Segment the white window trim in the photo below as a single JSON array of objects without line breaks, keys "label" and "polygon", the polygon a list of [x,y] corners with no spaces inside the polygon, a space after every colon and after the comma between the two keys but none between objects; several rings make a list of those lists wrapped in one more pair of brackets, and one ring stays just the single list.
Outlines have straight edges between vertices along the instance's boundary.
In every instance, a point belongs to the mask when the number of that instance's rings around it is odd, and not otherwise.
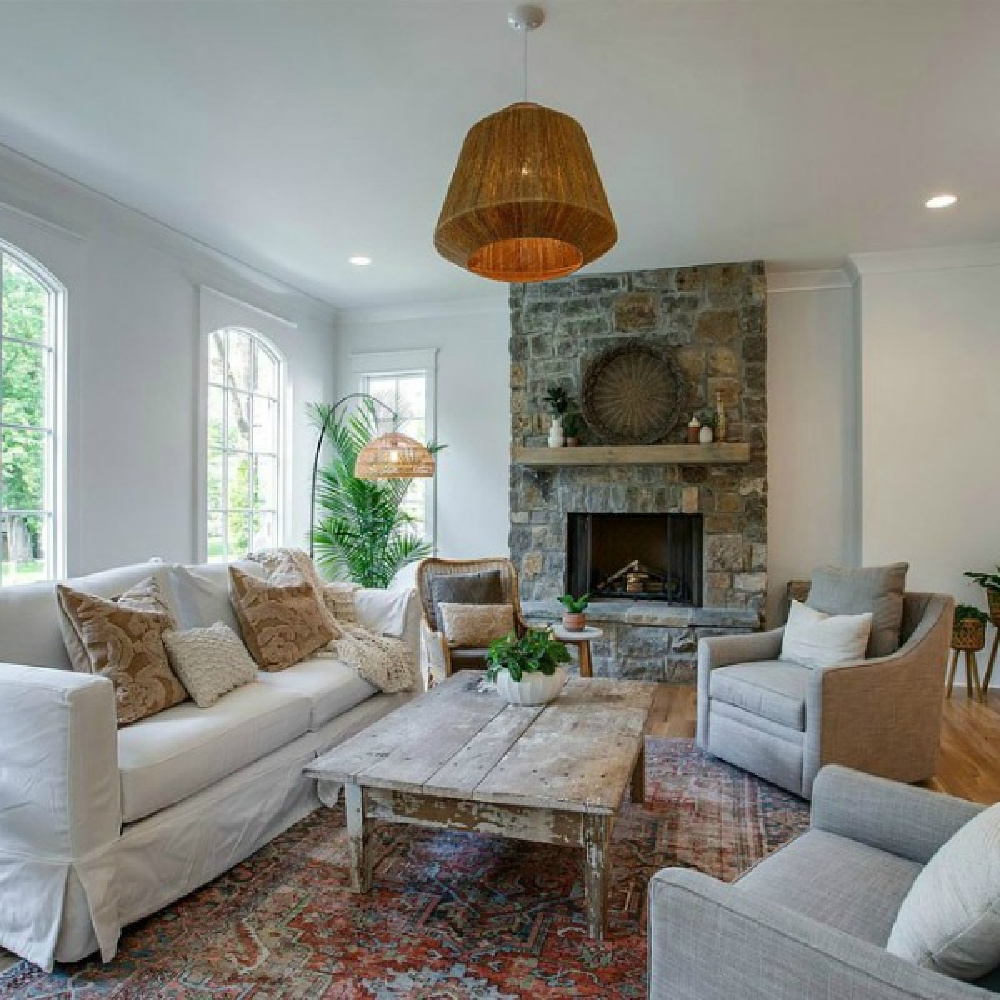
[{"label": "white window trim", "polygon": [[278,460],[279,504],[277,519],[279,545],[289,538],[292,503],[292,429],[293,395],[287,355],[276,342],[297,329],[296,324],[203,284],[199,290],[198,405],[195,490],[196,560],[204,563],[208,557],[207,509],[208,505],[208,418],[209,340],[211,333],[221,329],[242,329],[261,337],[279,360],[279,430],[281,450]]},{"label": "white window trim", "polygon": [[67,289],[65,284],[28,250],[0,238],[0,257],[7,254],[48,289],[52,302],[50,341],[52,374],[51,386],[46,386],[47,395],[51,388],[51,398],[46,400],[46,407],[51,406],[51,431],[53,438],[51,452],[51,465],[45,486],[52,520],[50,537],[51,547],[51,574],[46,579],[62,579],[66,574],[67,532],[66,518],[67,506],[67,449],[66,445],[67,423],[66,415],[67,405],[66,351],[67,347]]},{"label": "white window trim", "polygon": [[[365,388],[365,379],[380,376],[395,376],[407,374],[422,374],[425,378],[426,404],[425,424],[427,433],[427,442],[437,442],[437,421],[436,392],[438,348],[419,349],[361,353],[350,355],[350,368],[353,379],[354,391],[364,392]],[[429,482],[426,494],[425,526],[427,539],[435,552],[437,551],[437,486],[439,475],[437,470]]]}]

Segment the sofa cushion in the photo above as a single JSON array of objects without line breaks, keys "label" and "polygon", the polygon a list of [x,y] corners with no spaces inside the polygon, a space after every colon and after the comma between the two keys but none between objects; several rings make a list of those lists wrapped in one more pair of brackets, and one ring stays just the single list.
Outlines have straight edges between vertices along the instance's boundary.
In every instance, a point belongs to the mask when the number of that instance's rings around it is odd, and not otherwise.
[{"label": "sofa cushion", "polygon": [[331,656],[322,655],[301,662],[280,672],[269,673],[261,671],[258,675],[260,683],[279,690],[307,697],[311,705],[310,730],[317,731],[324,725],[379,692],[375,686],[361,678],[355,670]]},{"label": "sofa cushion", "polygon": [[205,710],[188,701],[119,731],[118,752],[123,821],[132,822],[182,800],[305,734],[309,730],[311,706],[307,697],[255,682],[230,693]]},{"label": "sofa cushion", "polygon": [[820,830],[811,830],[759,863],[736,883],[738,890],[752,894],[765,903],[779,905],[879,947],[885,946],[899,908],[922,868],[920,864],[843,837]]},{"label": "sofa cushion", "polygon": [[[176,604],[181,629],[202,628],[221,622],[240,635],[240,627],[230,599],[229,563],[222,562],[188,566],[170,566],[170,583]],[[233,564],[248,574],[263,580],[265,570],[258,564],[245,559]]]},{"label": "sofa cushion", "polygon": [[800,732],[805,732],[805,707],[806,693],[811,672],[809,668],[785,661],[773,660],[726,666],[711,671],[709,692],[711,697]]},{"label": "sofa cushion", "polygon": [[999,803],[980,813],[958,830],[932,857],[903,902],[888,942],[888,951],[902,958],[961,979],[974,979],[987,974],[1000,964],[1000,807]]},{"label": "sofa cushion", "polygon": [[867,567],[863,568],[830,566],[819,569],[813,575],[807,604],[814,609],[836,615],[854,615],[869,612],[873,613],[873,622],[866,655],[871,658],[893,654],[899,647],[903,613],[905,581],[909,564],[900,562],[880,567]]}]

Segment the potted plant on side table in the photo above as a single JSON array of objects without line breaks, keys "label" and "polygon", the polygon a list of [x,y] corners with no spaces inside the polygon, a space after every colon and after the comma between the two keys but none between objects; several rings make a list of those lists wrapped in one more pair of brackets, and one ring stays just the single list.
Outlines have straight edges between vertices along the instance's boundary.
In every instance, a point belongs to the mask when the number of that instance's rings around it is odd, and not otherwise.
[{"label": "potted plant on side table", "polygon": [[487,678],[496,682],[498,694],[512,705],[539,705],[547,703],[557,696],[566,682],[568,675],[565,665],[570,658],[566,645],[554,638],[549,630],[529,630],[519,637],[514,632],[491,643],[487,653]]},{"label": "potted plant on side table", "polygon": [[978,652],[984,648],[986,640],[986,624],[990,617],[987,613],[977,607],[962,604],[957,606],[955,611],[951,646],[953,650]]},{"label": "potted plant on side table", "polygon": [[562,624],[565,629],[572,632],[583,631],[586,627],[586,617],[585,612],[589,604],[589,593],[577,598],[570,594],[565,594],[558,599],[566,609],[562,616]]}]

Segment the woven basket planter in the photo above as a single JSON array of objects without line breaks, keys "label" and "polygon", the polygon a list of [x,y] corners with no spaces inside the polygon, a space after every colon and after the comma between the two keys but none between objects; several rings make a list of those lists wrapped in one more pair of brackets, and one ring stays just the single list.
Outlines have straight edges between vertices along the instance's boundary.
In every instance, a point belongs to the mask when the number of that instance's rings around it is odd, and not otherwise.
[{"label": "woven basket planter", "polygon": [[986,594],[988,605],[990,620],[995,626],[1000,627],[1000,590],[990,588],[986,588]]},{"label": "woven basket planter", "polygon": [[986,623],[975,619],[964,619],[955,623],[953,630],[951,644],[952,649],[963,651],[979,651],[984,648],[986,641]]}]

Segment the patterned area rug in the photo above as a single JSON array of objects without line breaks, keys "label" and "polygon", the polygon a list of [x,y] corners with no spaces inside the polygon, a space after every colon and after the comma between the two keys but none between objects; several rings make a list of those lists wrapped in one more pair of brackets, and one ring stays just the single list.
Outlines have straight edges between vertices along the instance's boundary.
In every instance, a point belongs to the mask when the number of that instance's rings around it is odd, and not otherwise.
[{"label": "patterned area rug", "polygon": [[59,967],[51,976],[22,961],[0,976],[0,998],[211,998],[270,1000],[353,998],[444,1000],[571,997],[646,997],[645,893],[649,877],[661,867],[686,865],[728,881],[807,827],[807,804],[756,778],[701,754],[690,740],[650,739],[647,744],[647,804],[626,807],[615,829],[608,939],[595,944],[586,935],[579,851],[470,834],[437,832],[383,823],[376,828],[375,888],[364,897],[346,889],[347,849],[342,810],[316,812],[241,865],[168,909],[125,931],[116,960],[106,966],[94,961]]}]

